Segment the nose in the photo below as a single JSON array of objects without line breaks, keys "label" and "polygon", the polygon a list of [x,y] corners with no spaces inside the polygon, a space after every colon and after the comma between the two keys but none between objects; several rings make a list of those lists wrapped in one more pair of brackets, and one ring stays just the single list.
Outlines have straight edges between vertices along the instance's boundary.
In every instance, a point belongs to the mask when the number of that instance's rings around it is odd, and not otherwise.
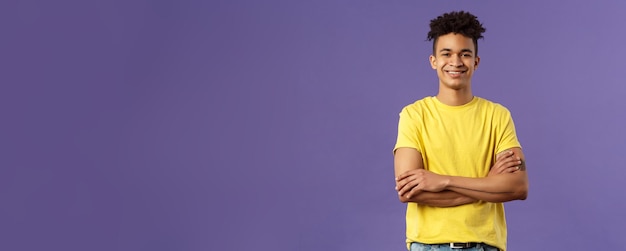
[{"label": "nose", "polygon": [[463,63],[460,56],[453,56],[451,57],[450,58],[449,63],[450,65],[455,67],[459,67],[463,65]]}]

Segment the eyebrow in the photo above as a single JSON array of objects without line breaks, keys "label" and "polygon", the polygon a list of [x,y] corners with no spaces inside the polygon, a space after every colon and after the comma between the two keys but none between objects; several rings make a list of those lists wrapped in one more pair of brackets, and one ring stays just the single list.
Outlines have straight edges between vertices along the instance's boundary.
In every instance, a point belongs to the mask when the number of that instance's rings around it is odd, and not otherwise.
[{"label": "eyebrow", "polygon": [[[472,53],[474,52],[470,49],[464,48],[466,49],[462,49],[461,52],[462,53],[467,52]],[[449,52],[453,50],[446,48],[441,49],[439,52]]]}]

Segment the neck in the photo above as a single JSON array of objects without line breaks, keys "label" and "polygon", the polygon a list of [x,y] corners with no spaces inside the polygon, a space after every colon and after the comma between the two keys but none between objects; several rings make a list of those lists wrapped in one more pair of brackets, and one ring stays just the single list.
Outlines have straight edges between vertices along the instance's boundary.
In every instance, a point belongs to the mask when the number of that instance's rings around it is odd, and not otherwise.
[{"label": "neck", "polygon": [[473,97],[474,97],[470,88],[464,88],[459,90],[440,88],[439,92],[436,97],[438,100],[444,104],[452,106],[458,106],[466,104],[472,101]]}]

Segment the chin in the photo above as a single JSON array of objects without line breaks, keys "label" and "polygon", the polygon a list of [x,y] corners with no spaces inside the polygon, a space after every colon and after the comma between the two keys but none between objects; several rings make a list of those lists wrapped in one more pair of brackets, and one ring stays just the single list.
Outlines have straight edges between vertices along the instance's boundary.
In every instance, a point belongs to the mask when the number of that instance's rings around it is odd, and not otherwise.
[{"label": "chin", "polygon": [[443,85],[450,89],[459,90],[468,88],[470,86],[466,83],[448,83]]}]

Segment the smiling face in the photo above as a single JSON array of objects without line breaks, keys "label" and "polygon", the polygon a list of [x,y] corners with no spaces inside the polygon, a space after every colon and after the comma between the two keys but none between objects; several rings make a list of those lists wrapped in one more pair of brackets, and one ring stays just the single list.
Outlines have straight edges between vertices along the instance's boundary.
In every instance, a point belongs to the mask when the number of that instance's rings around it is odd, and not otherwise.
[{"label": "smiling face", "polygon": [[429,56],[431,67],[437,71],[439,80],[440,88],[446,88],[456,90],[466,89],[471,87],[471,78],[481,59],[476,54],[476,48],[472,39],[459,34],[450,33],[438,37],[435,46],[434,55]]}]

